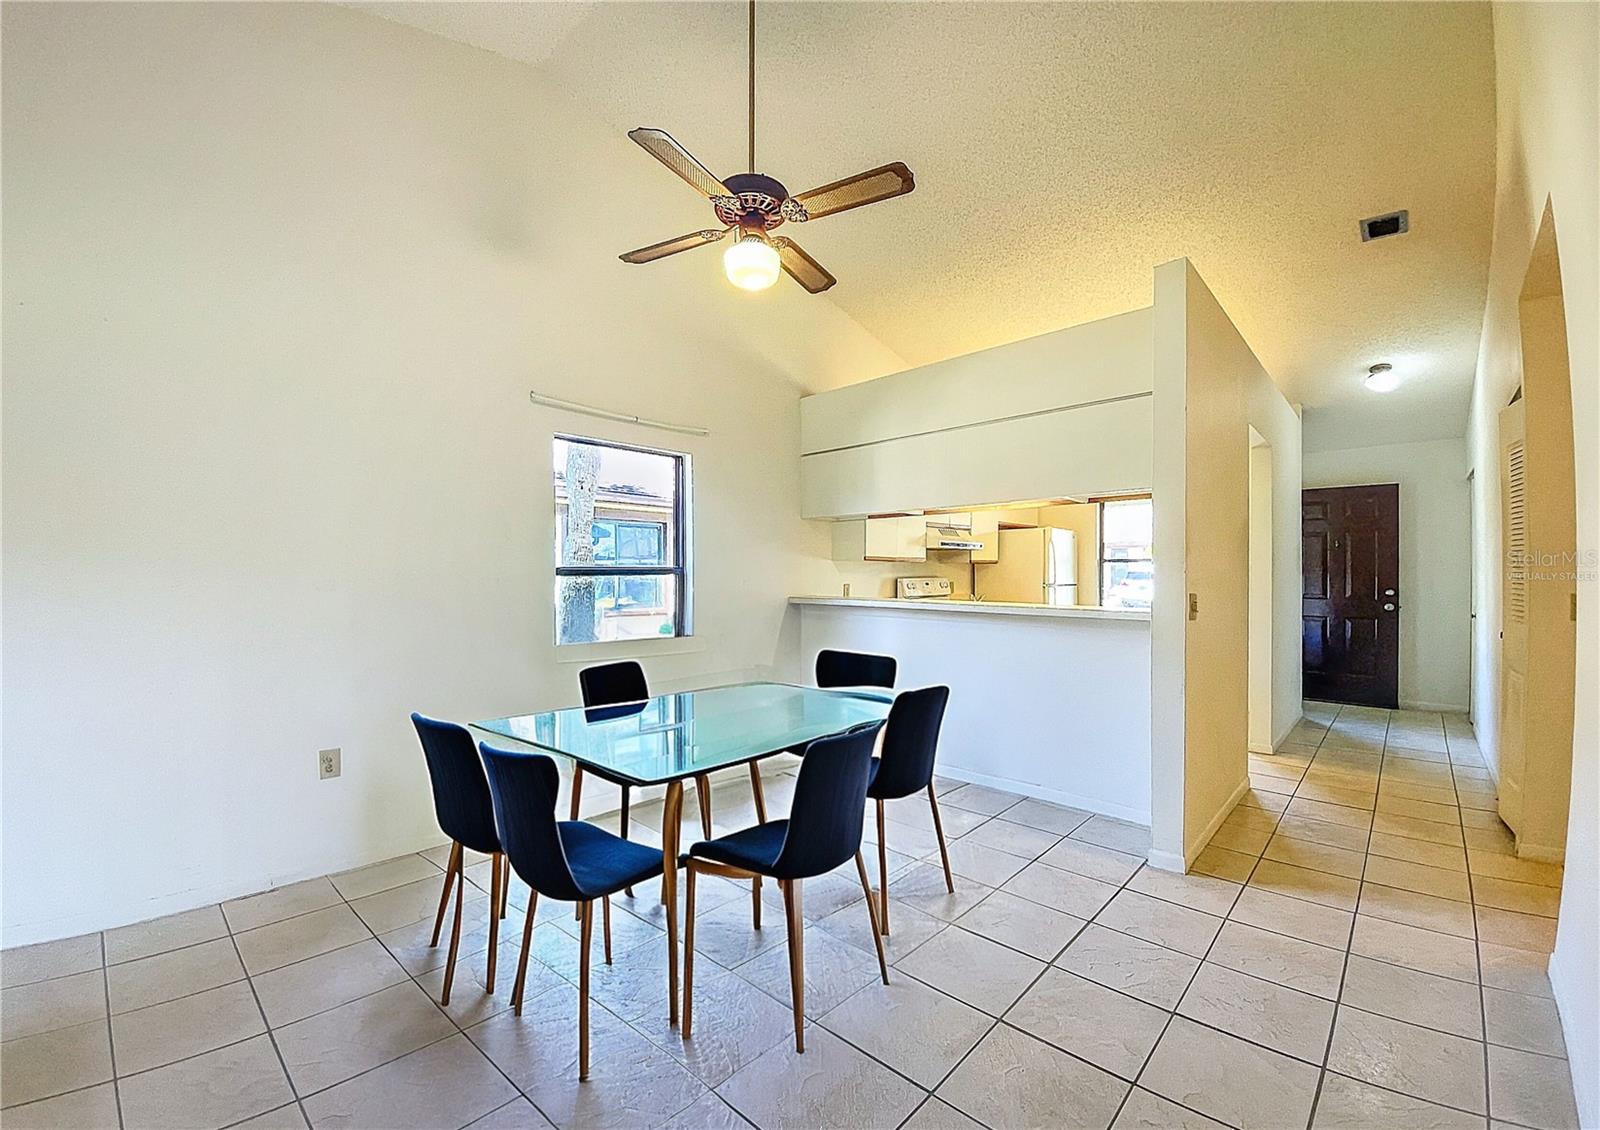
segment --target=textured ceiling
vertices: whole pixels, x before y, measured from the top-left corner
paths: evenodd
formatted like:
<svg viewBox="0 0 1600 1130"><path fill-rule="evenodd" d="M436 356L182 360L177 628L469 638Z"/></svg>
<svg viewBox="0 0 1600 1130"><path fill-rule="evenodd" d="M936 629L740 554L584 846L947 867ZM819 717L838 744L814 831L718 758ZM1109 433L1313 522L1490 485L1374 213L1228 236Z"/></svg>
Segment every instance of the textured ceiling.
<svg viewBox="0 0 1600 1130"><path fill-rule="evenodd" d="M1487 275L1494 174L1493 29L1486 4L1245 4L763 3L759 17L757 166L797 192L888 160L905 160L918 177L913 195L789 231L841 281L826 297L914 366L1149 304L1154 264L1190 256L1290 398L1306 405L1308 426L1369 443L1463 434ZM743 4L361 4L390 18L538 65L555 83L620 132L639 124L666 128L719 175L743 170L745 109ZM603 200L618 212L619 251L706 225L711 213L693 192L662 170L654 197ZM690 253L649 267L665 286L716 285L717 257ZM1410 233L1362 245L1357 220L1400 207L1411 210ZM1400 391L1381 397L1361 387L1367 366L1386 359L1407 379ZM550 155L560 176L583 176Z"/></svg>

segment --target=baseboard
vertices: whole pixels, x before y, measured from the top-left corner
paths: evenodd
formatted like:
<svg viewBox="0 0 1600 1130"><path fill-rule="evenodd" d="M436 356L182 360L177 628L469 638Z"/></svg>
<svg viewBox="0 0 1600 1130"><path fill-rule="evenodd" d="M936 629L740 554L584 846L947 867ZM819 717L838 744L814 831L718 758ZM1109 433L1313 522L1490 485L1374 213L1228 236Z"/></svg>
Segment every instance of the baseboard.
<svg viewBox="0 0 1600 1130"><path fill-rule="evenodd" d="M1563 950L1559 945L1550 960L1547 970L1568 1052L1568 1061L1578 1115L1578 1125L1584 1127L1600 1127L1600 1074L1595 1071L1595 1035L1593 1029L1584 1030L1583 1025L1593 1023L1593 985L1584 986L1581 972L1572 968L1566 955L1574 949L1570 946ZM1593 964L1593 951L1578 955L1578 959Z"/></svg>
<svg viewBox="0 0 1600 1130"><path fill-rule="evenodd" d="M1445 713L1466 714L1467 706L1461 703L1441 703L1401 699L1400 708L1404 710Z"/></svg>
<svg viewBox="0 0 1600 1130"><path fill-rule="evenodd" d="M1563 864L1565 857L1565 846L1551 846L1525 843L1518 840L1515 846L1515 855L1519 858L1540 862L1556 864Z"/></svg>
<svg viewBox="0 0 1600 1130"><path fill-rule="evenodd" d="M1249 753L1261 755L1270 755L1276 753L1276 748L1257 742L1249 742L1246 749Z"/></svg>
<svg viewBox="0 0 1600 1130"><path fill-rule="evenodd" d="M1183 857L1176 853L1152 849L1147 855L1146 859L1148 864L1156 869L1181 873L1186 872L1186 866Z"/></svg>
<svg viewBox="0 0 1600 1130"><path fill-rule="evenodd" d="M71 937L116 928L264 892L293 883L360 868L412 853L425 851L448 840L436 829L408 845L390 845L374 851L351 854L258 879L230 880L139 900L43 920L14 923L0 931L5 948Z"/></svg>
<svg viewBox="0 0 1600 1130"><path fill-rule="evenodd" d="M1206 826L1186 848L1179 867L1169 869L1187 872L1200 853L1204 850L1223 823L1234 810L1250 787L1248 775L1236 785L1229 798L1213 816ZM1166 855L1171 853L1160 853Z"/></svg>
<svg viewBox="0 0 1600 1130"><path fill-rule="evenodd" d="M940 763L934 770L937 776L998 789L1028 797L1109 816L1147 826L1151 823L1149 810L1114 804L1096 798L1013 779L986 774Z"/></svg>

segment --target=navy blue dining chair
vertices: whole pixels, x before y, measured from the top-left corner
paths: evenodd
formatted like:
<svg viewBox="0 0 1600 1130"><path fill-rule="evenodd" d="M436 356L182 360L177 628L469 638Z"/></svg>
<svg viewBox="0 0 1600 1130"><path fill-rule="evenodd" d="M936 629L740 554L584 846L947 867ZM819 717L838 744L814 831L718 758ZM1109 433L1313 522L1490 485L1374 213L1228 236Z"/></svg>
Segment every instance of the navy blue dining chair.
<svg viewBox="0 0 1600 1130"><path fill-rule="evenodd" d="M828 649L822 649L817 656L815 666L816 685L820 688L832 688L862 686L892 688L897 674L897 662L893 657Z"/></svg>
<svg viewBox="0 0 1600 1130"><path fill-rule="evenodd" d="M603 708L643 703L650 698L647 680L641 665L636 661L626 660L584 668L578 673L583 706L593 714ZM712 793L709 774L699 774L694 777L703 833L708 839L712 834ZM621 780L606 777L591 769L587 771L617 784L621 792L619 827L620 835L626 840L629 834L631 785ZM569 819L579 820L582 785L586 770L580 765L574 765ZM757 762L750 762L750 773L758 820L765 822L765 801Z"/></svg>
<svg viewBox="0 0 1600 1130"><path fill-rule="evenodd" d="M520 1015L539 896L576 903L580 922L579 1027L579 1080L587 1079L589 1068L589 990L594 900L601 900L607 916L606 963L611 963L609 936L609 897L628 886L663 874L663 858L660 850L633 843L592 824L576 821L559 821L554 817L560 780L556 764L548 755L501 750L484 744L480 748L493 800L497 832L513 871L531 888L512 1000L514 1013Z"/></svg>
<svg viewBox="0 0 1600 1130"><path fill-rule="evenodd" d="M885 801L904 798L926 790L940 850L948 892L954 893L953 878L935 790L932 780L939 734L949 697L949 687L933 686L899 693L884 724L879 756L872 760L867 795L875 801L880 872L880 905L877 921L885 935L889 930Z"/></svg>
<svg viewBox="0 0 1600 1130"><path fill-rule="evenodd" d="M457 897L440 1001L448 1006L461 934L464 890L464 850L472 850L491 857L490 931L485 988L492 994L495 982L499 920L505 916L508 876L497 832L491 796L473 738L465 727L415 713L411 717L427 762L438 824L452 842L430 946L437 946L453 888Z"/></svg>
<svg viewBox="0 0 1600 1130"><path fill-rule="evenodd" d="M890 981L864 861L860 853L867 787L874 743L881 723L869 723L839 735L814 741L807 747L796 782L789 817L757 825L726 836L694 844L680 862L687 867L683 1038L691 1037L696 875L703 873L738 879L766 876L778 880L784 897L796 1050L804 1052L804 978L802 881L828 873L853 857L864 896L884 985Z"/></svg>

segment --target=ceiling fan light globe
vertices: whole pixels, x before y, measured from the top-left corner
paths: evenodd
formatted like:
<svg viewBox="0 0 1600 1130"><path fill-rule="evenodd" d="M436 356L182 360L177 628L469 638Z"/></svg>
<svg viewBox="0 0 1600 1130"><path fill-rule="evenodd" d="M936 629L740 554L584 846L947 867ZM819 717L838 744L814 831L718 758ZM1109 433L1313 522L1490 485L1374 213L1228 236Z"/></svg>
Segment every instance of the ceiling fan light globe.
<svg viewBox="0 0 1600 1130"><path fill-rule="evenodd" d="M743 290L756 291L767 289L776 283L780 273L780 262L777 250L764 240L757 237L744 237L727 247L723 259L725 272L730 282Z"/></svg>

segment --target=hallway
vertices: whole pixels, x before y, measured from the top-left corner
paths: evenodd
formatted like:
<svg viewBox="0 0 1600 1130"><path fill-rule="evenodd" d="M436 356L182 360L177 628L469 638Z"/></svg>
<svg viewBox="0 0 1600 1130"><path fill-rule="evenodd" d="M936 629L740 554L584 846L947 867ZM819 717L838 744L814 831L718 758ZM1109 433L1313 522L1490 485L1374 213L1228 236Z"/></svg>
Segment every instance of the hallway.
<svg viewBox="0 0 1600 1130"><path fill-rule="evenodd" d="M1277 755L1250 757L1252 788L1196 863L1196 871L1247 884L1227 912L1228 921L1204 961L1272 982L1237 978L1213 1006L1258 1029L1253 1033L1216 1019L1206 1021L1275 1048L1327 1039L1314 1126L1380 1125L1482 1126L1485 1111L1500 1122L1544 1128L1577 1125L1564 1044L1545 968L1555 935L1562 867L1515 858L1511 837L1495 812L1494 784L1465 717L1307 702L1304 718Z"/></svg>

